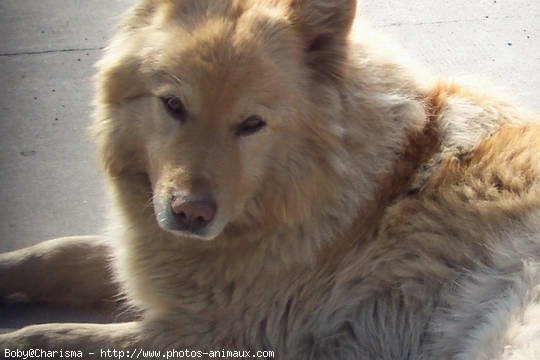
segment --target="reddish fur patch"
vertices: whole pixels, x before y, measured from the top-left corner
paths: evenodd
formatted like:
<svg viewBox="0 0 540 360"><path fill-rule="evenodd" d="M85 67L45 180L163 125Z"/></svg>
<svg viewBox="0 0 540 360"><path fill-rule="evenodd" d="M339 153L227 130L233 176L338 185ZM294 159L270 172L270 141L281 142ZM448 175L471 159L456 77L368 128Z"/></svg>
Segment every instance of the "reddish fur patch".
<svg viewBox="0 0 540 360"><path fill-rule="evenodd" d="M504 127L495 135L479 144L472 152L461 157L448 157L440 170L429 184L430 191L439 191L443 188L461 186L467 186L471 191L468 195L478 199L501 199L518 196L528 192L533 186L538 184L540 177L540 163L537 158L540 153L540 126L532 125L524 127Z"/></svg>
<svg viewBox="0 0 540 360"><path fill-rule="evenodd" d="M447 80L440 80L430 90L428 94L426 94L426 102L428 105L428 110L432 116L433 115L442 114L449 98L457 96L458 97L466 98L471 104L476 104L482 106L486 101L490 103L493 99L458 83Z"/></svg>

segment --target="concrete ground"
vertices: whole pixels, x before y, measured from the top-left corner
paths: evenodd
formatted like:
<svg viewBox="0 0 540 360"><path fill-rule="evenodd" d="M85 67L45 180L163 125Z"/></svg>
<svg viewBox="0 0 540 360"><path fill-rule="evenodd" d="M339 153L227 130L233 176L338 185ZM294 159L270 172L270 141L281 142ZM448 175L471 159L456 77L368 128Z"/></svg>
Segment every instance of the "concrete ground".
<svg viewBox="0 0 540 360"><path fill-rule="evenodd" d="M99 233L104 225L107 208L103 181L97 164L94 147L87 133L91 112L93 63L99 58L119 14L133 2L129 0L1 0L0 9L0 190L0 252L21 248L50 238L68 235ZM476 75L491 79L494 84L507 87L518 101L540 111L540 1L536 0L411 0L359 0L359 11L374 26L389 34L412 55L435 71L452 75ZM84 316L69 309L50 308L45 312L29 307L0 308L0 327L15 326L33 322L103 319L93 314Z"/></svg>

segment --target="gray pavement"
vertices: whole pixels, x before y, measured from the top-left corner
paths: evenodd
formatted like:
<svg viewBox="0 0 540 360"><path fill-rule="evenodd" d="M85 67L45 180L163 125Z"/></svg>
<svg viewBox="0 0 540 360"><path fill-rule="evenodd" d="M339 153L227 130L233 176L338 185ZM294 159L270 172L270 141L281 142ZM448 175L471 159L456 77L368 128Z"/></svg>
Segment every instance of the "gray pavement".
<svg viewBox="0 0 540 360"><path fill-rule="evenodd" d="M67 235L97 233L103 226L106 207L103 203L104 190L95 155L94 147L89 138L87 128L90 122L92 92L91 81L94 63L98 58L118 16L133 1L17 0L0 0L0 82L3 86L0 92L0 217L0 251L7 251L30 245L49 238Z"/></svg>
<svg viewBox="0 0 540 360"><path fill-rule="evenodd" d="M99 58L119 14L133 2L129 0L0 0L0 146L0 251L9 251L52 238L66 235L99 233L104 225L107 208L105 190L97 164L94 147L87 133L91 112L93 63ZM494 84L508 88L517 101L540 111L540 1L536 0L445 0L359 0L359 11L375 27L387 33L413 56L436 72L452 75L475 75L491 79ZM6 322L15 326L31 321L65 320L66 310L57 309L45 318L12 307Z"/></svg>

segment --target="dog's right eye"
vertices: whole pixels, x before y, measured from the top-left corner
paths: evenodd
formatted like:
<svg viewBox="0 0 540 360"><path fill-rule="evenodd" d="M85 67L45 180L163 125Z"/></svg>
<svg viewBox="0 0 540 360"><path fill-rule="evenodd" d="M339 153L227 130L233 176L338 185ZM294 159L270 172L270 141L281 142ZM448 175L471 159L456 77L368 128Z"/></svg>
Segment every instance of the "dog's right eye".
<svg viewBox="0 0 540 360"><path fill-rule="evenodd" d="M236 135L242 137L247 136L253 134L257 132L266 126L266 122L263 121L260 117L256 115L251 115L253 116L248 117L245 121L238 125L236 129Z"/></svg>
<svg viewBox="0 0 540 360"><path fill-rule="evenodd" d="M187 115L187 111L182 101L176 97L170 96L161 98L162 103L169 114L176 119L182 122L186 119Z"/></svg>

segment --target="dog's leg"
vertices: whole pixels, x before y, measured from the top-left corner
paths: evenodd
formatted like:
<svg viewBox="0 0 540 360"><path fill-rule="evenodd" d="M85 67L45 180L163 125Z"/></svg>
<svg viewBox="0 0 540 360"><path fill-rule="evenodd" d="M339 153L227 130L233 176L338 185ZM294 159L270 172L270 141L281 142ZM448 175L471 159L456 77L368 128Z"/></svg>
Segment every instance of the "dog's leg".
<svg viewBox="0 0 540 360"><path fill-rule="evenodd" d="M104 240L97 236L81 236L60 238L44 242L31 247L8 253L0 254L0 302L22 296L29 301L67 304L78 306L103 305L112 304L117 291L117 285L112 281L109 265L109 248Z"/></svg>
<svg viewBox="0 0 540 360"><path fill-rule="evenodd" d="M0 357L10 351L36 349L48 351L61 350L82 351L83 358L105 358L113 355L102 355L101 350L111 350L135 351L140 344L141 323L135 322L128 323L106 324L54 324L32 325L16 331L0 335Z"/></svg>

